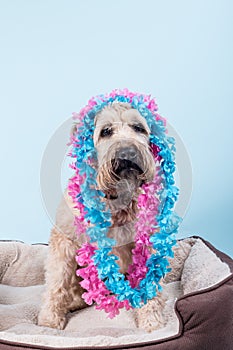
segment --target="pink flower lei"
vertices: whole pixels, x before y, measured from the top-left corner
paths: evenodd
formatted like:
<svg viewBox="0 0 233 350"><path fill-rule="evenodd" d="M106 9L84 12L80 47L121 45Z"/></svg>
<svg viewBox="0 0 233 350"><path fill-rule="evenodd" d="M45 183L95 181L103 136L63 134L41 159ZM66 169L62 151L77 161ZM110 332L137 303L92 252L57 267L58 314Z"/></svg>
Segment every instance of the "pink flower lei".
<svg viewBox="0 0 233 350"><path fill-rule="evenodd" d="M122 90L114 90L109 94L97 96L89 100L88 104L78 114L74 113L74 119L79 119L80 127L75 136L70 139L73 147L71 155L75 158L75 163L71 165L75 172L74 176L70 179L68 187L69 193L81 214L74 219L78 235L85 234L90 238L77 252L76 262L83 268L77 269L77 275L82 277L81 285L86 291L82 296L87 304L96 303L96 308L105 310L111 318L118 314L120 308L140 307L150 299L156 296L157 292L161 288L159 284L161 278L169 271L167 258L173 256L172 247L175 243L175 237L180 219L174 212L173 208L178 196L178 190L174 183L173 174L175 170L174 154L175 150L173 139L166 136L165 121L157 112L157 104L150 96L131 92L126 89ZM94 120L96 114L111 102L123 102L130 103L132 107L137 109L146 120L151 131L150 140L151 150L155 160L159 165L154 180L150 183L143 185L143 191L138 198L138 212L136 226L135 247L132 251L132 263L129 267L126 276L120 273L117 258L112 252L115 242L107 236L108 229L111 225L111 214L107 211L101 198L103 194L97 189L96 180L96 171L90 166L90 160L97 156L93 142ZM152 254L152 248L156 252Z"/></svg>

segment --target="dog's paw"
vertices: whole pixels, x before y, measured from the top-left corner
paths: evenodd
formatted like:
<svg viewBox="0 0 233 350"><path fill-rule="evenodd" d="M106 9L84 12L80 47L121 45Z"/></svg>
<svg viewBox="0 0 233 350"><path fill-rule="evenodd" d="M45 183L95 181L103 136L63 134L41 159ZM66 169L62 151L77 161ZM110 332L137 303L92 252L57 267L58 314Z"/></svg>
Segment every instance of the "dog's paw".
<svg viewBox="0 0 233 350"><path fill-rule="evenodd" d="M139 316L137 322L136 320L137 326L137 327L144 330L149 333L153 331L164 327L166 324L165 319L164 321L163 317L157 317L157 315L155 314L149 314L151 315L147 315L147 316L145 319L141 320Z"/></svg>
<svg viewBox="0 0 233 350"><path fill-rule="evenodd" d="M148 332L151 332L157 329L163 328L166 324L166 319L163 313L164 306L165 302L163 298L159 297L157 297L153 299L148 301L146 305L143 306L135 311L135 319L137 327L144 330Z"/></svg>
<svg viewBox="0 0 233 350"><path fill-rule="evenodd" d="M41 326L53 328L63 330L65 327L67 320L65 316L66 315L60 315L56 313L52 312L48 310L43 310L39 313L38 318L38 325Z"/></svg>

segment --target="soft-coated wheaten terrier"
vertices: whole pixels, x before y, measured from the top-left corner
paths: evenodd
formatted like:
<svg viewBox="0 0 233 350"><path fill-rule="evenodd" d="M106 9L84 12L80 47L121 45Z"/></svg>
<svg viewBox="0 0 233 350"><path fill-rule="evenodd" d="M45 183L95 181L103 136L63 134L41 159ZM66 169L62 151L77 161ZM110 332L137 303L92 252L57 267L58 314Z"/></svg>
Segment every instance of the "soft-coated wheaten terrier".
<svg viewBox="0 0 233 350"><path fill-rule="evenodd" d="M156 169L155 161L150 149L149 140L150 131L145 120L136 109L125 103L114 103L107 106L95 116L94 144L97 151L98 159L96 166L97 172L97 182L99 187L105 194L106 205L111 209L112 226L109 230L109 237L113 237L117 242L114 253L119 256L119 261L121 272L125 273L131 260L131 251L133 247L134 225L137 212L137 199L142 184L151 181L154 177ZM63 329L66 323L66 315L68 311L80 309L87 306L81 296L84 291L79 284L80 278L76 276L77 264L75 258L76 251L83 242L77 236L74 224L74 215L78 215L71 198L66 192L57 211L56 224L52 230L50 239L48 260L46 264L46 289L43 299L42 307L38 319L39 325ZM161 292L157 297L135 311L135 320L138 326L150 331L163 325L165 321L163 315L164 298ZM188 254L190 247L183 244L181 249L176 249L175 257L172 261L173 269L167 278L171 280L179 278L180 271L184 257Z"/></svg>

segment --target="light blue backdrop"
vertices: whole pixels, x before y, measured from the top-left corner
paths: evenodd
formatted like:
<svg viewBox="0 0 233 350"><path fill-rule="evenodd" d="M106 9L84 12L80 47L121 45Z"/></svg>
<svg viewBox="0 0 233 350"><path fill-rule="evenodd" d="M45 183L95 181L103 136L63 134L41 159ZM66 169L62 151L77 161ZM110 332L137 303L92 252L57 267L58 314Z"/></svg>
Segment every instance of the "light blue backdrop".
<svg viewBox="0 0 233 350"><path fill-rule="evenodd" d="M180 236L199 235L209 240L218 248L233 255L232 221L233 213L233 188L232 183L233 161L232 113L233 51L232 47L233 37L233 2L225 0L165 1L147 0L109 1L105 0L95 1L52 1L9 0L0 2L0 104L1 130L0 134L1 166L0 178L1 188L0 212L1 216L0 239L17 239L29 242L47 242L51 224L41 202L39 177L41 157L52 134L74 111L78 111L91 96L118 87L127 87L132 90L149 93L157 97L160 113L166 117L183 139L192 160L194 185L191 203L180 230Z"/></svg>

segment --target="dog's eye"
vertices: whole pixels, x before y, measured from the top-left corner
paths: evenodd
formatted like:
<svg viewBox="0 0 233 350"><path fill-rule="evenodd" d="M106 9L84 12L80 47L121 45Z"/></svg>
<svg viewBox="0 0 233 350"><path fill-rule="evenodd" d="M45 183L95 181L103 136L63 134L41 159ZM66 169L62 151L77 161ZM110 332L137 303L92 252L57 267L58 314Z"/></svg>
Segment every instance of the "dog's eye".
<svg viewBox="0 0 233 350"><path fill-rule="evenodd" d="M131 126L133 127L132 128L135 132L140 133L146 134L147 133L143 126L141 125L135 124Z"/></svg>
<svg viewBox="0 0 233 350"><path fill-rule="evenodd" d="M110 128L105 128L101 130L100 136L103 137L107 137L112 135L113 134L113 130Z"/></svg>

